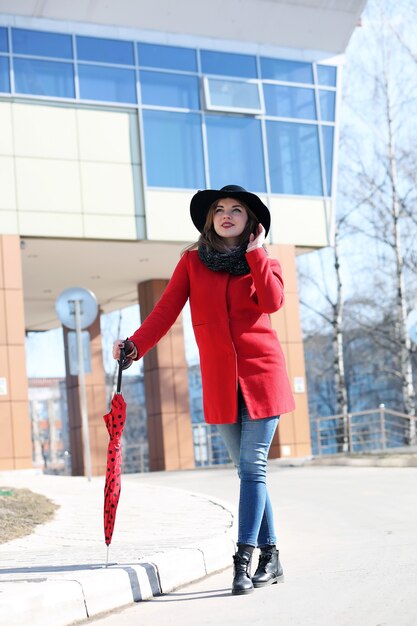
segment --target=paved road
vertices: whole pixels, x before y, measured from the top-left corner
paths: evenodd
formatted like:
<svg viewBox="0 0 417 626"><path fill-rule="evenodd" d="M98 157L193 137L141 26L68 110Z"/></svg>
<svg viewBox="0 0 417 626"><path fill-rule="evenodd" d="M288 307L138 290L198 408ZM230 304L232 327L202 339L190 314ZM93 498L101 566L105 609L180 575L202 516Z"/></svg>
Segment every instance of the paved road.
<svg viewBox="0 0 417 626"><path fill-rule="evenodd" d="M284 468L272 462L269 474L269 483L278 523L279 542L285 573L285 583L256 591L245 597L230 596L231 569L164 596L89 622L95 626L135 625L146 626L179 624L186 626L213 624L245 625L272 623L284 626L417 626L417 468L298 467ZM140 480L153 484L184 488L205 493L236 503L237 480L232 469L142 475Z"/></svg>

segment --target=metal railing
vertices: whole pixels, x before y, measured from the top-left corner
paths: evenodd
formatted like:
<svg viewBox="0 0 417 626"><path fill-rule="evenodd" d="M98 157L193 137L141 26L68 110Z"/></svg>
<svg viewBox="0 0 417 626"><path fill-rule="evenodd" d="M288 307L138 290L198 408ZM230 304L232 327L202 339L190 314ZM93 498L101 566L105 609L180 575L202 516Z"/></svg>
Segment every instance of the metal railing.
<svg viewBox="0 0 417 626"><path fill-rule="evenodd" d="M196 467L205 467L226 464L232 462L226 448L216 427L205 423L192 424L195 463Z"/></svg>
<svg viewBox="0 0 417 626"><path fill-rule="evenodd" d="M314 452L319 456L327 454L371 452L390 450L415 446L417 442L417 417L406 414L386 408L382 403L377 409L362 411L315 418L312 425L312 436Z"/></svg>

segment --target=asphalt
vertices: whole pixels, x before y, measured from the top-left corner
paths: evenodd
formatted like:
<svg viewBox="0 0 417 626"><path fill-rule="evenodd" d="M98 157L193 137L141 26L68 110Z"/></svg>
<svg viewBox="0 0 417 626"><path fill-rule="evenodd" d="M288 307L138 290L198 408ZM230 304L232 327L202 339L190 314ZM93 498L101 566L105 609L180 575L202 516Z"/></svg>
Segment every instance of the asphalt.
<svg viewBox="0 0 417 626"><path fill-rule="evenodd" d="M24 487L46 496L58 504L59 508L53 520L37 527L32 534L0 545L0 624L10 626L66 626L123 606L160 595L229 566L234 549L233 533L236 516L232 506L204 495L180 489L144 484L138 476L123 475L122 490L114 532L106 566L107 548L105 544L102 519L104 478L93 478L90 482L84 477L53 476L30 472L0 472L0 486Z"/></svg>

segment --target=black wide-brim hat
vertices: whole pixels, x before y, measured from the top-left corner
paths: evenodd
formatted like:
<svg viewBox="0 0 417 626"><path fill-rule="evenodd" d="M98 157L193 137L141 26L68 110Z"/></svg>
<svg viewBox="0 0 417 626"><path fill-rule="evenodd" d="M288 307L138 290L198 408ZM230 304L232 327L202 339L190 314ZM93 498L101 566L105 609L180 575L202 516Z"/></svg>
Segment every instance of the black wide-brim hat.
<svg viewBox="0 0 417 626"><path fill-rule="evenodd" d="M208 211L211 205L217 200L224 198L233 198L242 202L248 206L263 226L267 235L269 231L271 218L269 210L259 197L253 193L249 192L242 187L237 185L228 185L218 190L203 190L196 193L191 200L190 207L190 213L192 221L198 230L202 233L206 220Z"/></svg>

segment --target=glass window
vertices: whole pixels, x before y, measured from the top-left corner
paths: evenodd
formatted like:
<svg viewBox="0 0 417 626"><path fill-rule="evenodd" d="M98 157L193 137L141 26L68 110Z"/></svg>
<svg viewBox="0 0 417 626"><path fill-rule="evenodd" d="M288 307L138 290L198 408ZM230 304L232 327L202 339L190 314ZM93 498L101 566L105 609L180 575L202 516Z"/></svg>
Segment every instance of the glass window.
<svg viewBox="0 0 417 626"><path fill-rule="evenodd" d="M256 57L248 55L202 50L201 55L202 72L208 74L223 75L250 78L257 78Z"/></svg>
<svg viewBox="0 0 417 626"><path fill-rule="evenodd" d="M313 75L312 64L304 62L266 58L260 58L262 78L267 79L281 81L303 83L314 84Z"/></svg>
<svg viewBox="0 0 417 626"><path fill-rule="evenodd" d="M69 63L47 61L28 59L14 58L15 91L19 93L49 96L75 98L73 65Z"/></svg>
<svg viewBox="0 0 417 626"><path fill-rule="evenodd" d="M332 182L333 149L334 141L334 126L321 126L323 143L324 156L326 176L327 192L327 196L331 196Z"/></svg>
<svg viewBox="0 0 417 626"><path fill-rule="evenodd" d="M224 109L237 110L237 109L256 112L261 112L261 107L258 84L240 81L235 81L205 77L204 86L205 86L206 100L208 109Z"/></svg>
<svg viewBox="0 0 417 626"><path fill-rule="evenodd" d="M312 124L301 124L286 122L266 121L271 187L272 192L280 194L313 195L322 195L322 185L319 146L317 126Z"/></svg>
<svg viewBox="0 0 417 626"><path fill-rule="evenodd" d="M7 29L5 28L0 28L0 52L8 52L8 44Z"/></svg>
<svg viewBox="0 0 417 626"><path fill-rule="evenodd" d="M77 59L85 61L93 61L107 63L130 65L134 65L134 57L133 42L99 38L80 36L76 36Z"/></svg>
<svg viewBox="0 0 417 626"><path fill-rule="evenodd" d="M206 115L206 122L211 188L220 188L228 184L237 184L255 192L265 192L265 175L260 120L247 117L243 117L212 115Z"/></svg>
<svg viewBox="0 0 417 626"><path fill-rule="evenodd" d="M10 92L10 88L9 67L9 62L7 57L0 57L0 92Z"/></svg>
<svg viewBox="0 0 417 626"><path fill-rule="evenodd" d="M52 57L67 59L72 59L73 54L72 47L72 37L69 35L51 33L40 31L12 28L12 39L13 53L18 54Z"/></svg>
<svg viewBox="0 0 417 626"><path fill-rule="evenodd" d="M144 128L145 152L147 175L147 182L149 186L178 188L205 188L205 182L201 122L200 114L144 110L143 114Z"/></svg>
<svg viewBox="0 0 417 626"><path fill-rule="evenodd" d="M199 109L199 83L197 77L183 74L175 74L159 72L145 71L141 71L140 76L142 103L149 105L156 105L178 107L193 109Z"/></svg>
<svg viewBox="0 0 417 626"><path fill-rule="evenodd" d="M164 46L153 44L137 43L138 53L139 65L143 67L151 67L165 69L173 69L197 72L196 53L194 49L171 46Z"/></svg>
<svg viewBox="0 0 417 626"><path fill-rule="evenodd" d="M337 72L337 67L335 66L317 65L317 70L318 84L326 86L336 86Z"/></svg>
<svg viewBox="0 0 417 626"><path fill-rule="evenodd" d="M118 102L135 104L137 102L136 91L136 79L134 70L79 64L78 66L80 93L80 97L84 99L111 102Z"/></svg>
<svg viewBox="0 0 417 626"><path fill-rule="evenodd" d="M335 121L335 107L336 91L319 90L319 95L321 118L324 121Z"/></svg>
<svg viewBox="0 0 417 626"><path fill-rule="evenodd" d="M267 115L274 115L272 116L317 120L314 89L310 89L277 85L264 84L264 94L266 111Z"/></svg>

